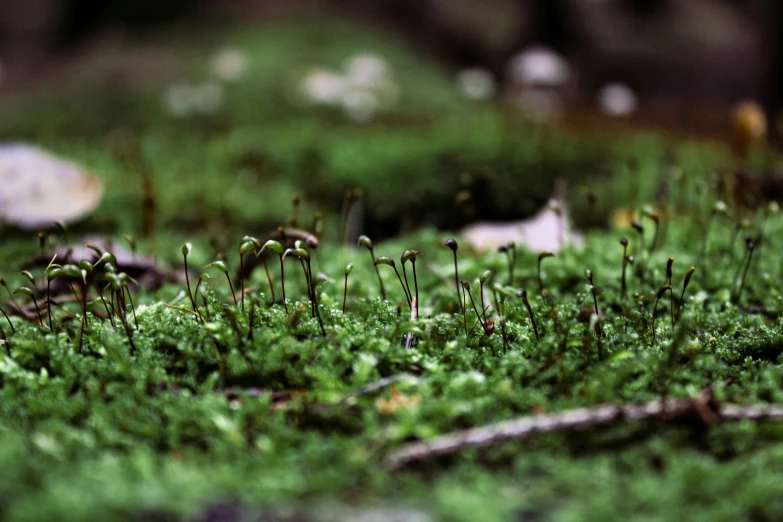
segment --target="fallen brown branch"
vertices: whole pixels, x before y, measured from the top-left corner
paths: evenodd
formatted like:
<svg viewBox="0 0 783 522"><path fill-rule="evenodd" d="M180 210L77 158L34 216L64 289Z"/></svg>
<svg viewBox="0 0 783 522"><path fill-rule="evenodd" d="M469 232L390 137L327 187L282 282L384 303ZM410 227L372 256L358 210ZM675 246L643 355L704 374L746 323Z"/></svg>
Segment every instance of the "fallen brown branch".
<svg viewBox="0 0 783 522"><path fill-rule="evenodd" d="M468 449L485 447L504 442L527 440L537 435L575 430L584 430L621 423L640 422L694 423L709 424L747 420L754 421L783 421L783 406L776 405L758 406L746 406L731 404L718 404L713 401L709 390L705 390L692 400L677 400L655 401L640 405L604 405L591 408L580 408L547 415L529 416L447 434L430 440L407 444L389 454L386 459L387 466L393 469L455 453Z"/></svg>

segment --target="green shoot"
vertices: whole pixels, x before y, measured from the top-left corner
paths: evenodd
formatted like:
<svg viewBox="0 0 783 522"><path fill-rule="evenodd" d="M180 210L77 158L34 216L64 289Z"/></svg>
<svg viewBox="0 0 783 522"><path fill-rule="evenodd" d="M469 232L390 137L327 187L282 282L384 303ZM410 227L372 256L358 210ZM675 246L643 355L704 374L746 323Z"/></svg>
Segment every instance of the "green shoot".
<svg viewBox="0 0 783 522"><path fill-rule="evenodd" d="M51 281L61 276L62 274L62 270L61 266L50 264L44 272L47 279L47 288L46 297L47 311L49 326L50 331L54 332L53 331L51 308L50 293ZM52 261L54 261L54 257Z"/></svg>
<svg viewBox="0 0 783 522"><path fill-rule="evenodd" d="M680 298L679 303L678 309L675 318L675 325L679 320L681 313L682 309L684 306L684 294L691 278L697 267L692 266L687 273L684 279L683 286Z"/></svg>
<svg viewBox="0 0 783 522"><path fill-rule="evenodd" d="M20 306L18 304L15 300L11 291L7 283L4 279L5 278L0 277L0 286L3 286L6 290L15 308L21 310Z"/></svg>
<svg viewBox="0 0 783 522"><path fill-rule="evenodd" d="M467 336L467 330L466 313L464 299L460 297L460 287L458 270L457 255L458 245L455 239L450 239L445 242L445 246L452 250L455 270L455 286L457 293L458 302L463 315L465 331Z"/></svg>
<svg viewBox="0 0 783 522"><path fill-rule="evenodd" d="M403 267L403 271L405 274L404 261L411 261L412 266L414 285L415 301L414 300L414 295L411 294L410 288L408 285L408 294L412 303L415 302L415 307L416 316L418 317L419 297L417 277L415 264L417 256L420 252L416 250L406 250L401 257L401 264ZM407 275L405 279L407 285Z"/></svg>
<svg viewBox="0 0 783 522"><path fill-rule="evenodd" d="M745 237L747 256L747 262L744 263L744 268L739 283L739 288L735 296L732 297L732 302L739 303L744 289L747 275L750 266L753 258L753 254L756 246L755 242L748 236Z"/></svg>
<svg viewBox="0 0 783 522"><path fill-rule="evenodd" d="M189 279L188 263L187 260L188 256L192 251L192 244L188 241L182 248L182 252L184 260L184 267L186 282L188 296L191 302L192 307L194 312L197 313L197 306L193 295L191 291Z"/></svg>
<svg viewBox="0 0 783 522"><path fill-rule="evenodd" d="M280 242L273 240L268 240L255 255L260 256L264 250L268 248L278 254L279 258L281 274L281 279L282 297L286 314L288 311L285 290L284 267L284 251ZM269 279L270 289L274 298L274 291L270 288L272 288L271 276Z"/></svg>
<svg viewBox="0 0 783 522"><path fill-rule="evenodd" d="M353 269L353 263L349 263L345 266L344 273L344 291L342 308L342 312L345 313L348 285L348 277Z"/></svg>
<svg viewBox="0 0 783 522"><path fill-rule="evenodd" d="M239 247L240 261L240 281L241 309L243 313L245 309L244 305L245 301L244 260L245 254L254 250L259 244L257 239L246 236L241 242ZM266 268L266 263L263 264Z"/></svg>
<svg viewBox="0 0 783 522"><path fill-rule="evenodd" d="M660 223L660 219L658 215L651 210L647 209L643 211L643 216L646 217L654 222L654 233L652 241L648 249L648 253L652 254L656 248L659 234Z"/></svg>
<svg viewBox="0 0 783 522"><path fill-rule="evenodd" d="M67 248L70 244L68 234L68 230L66 225L63 221L59 220L58 220L54 222L55 226L63 233L64 241Z"/></svg>
<svg viewBox="0 0 783 522"><path fill-rule="evenodd" d="M555 257L555 254L551 252L546 251L542 252L538 255L537 266L537 279L539 291L539 294L544 295L545 291L543 286L543 282L541 270L541 264L543 260L549 257Z"/></svg>
<svg viewBox="0 0 783 522"><path fill-rule="evenodd" d="M636 274L642 282L644 279L644 274L645 270L643 252L642 252L644 244L644 229L639 221L634 221L630 224L637 233L634 251L634 255L639 258L640 263L636 268Z"/></svg>
<svg viewBox="0 0 783 522"><path fill-rule="evenodd" d="M323 212L317 211L314 215L312 226L313 236L314 234L315 238L320 240L323 236Z"/></svg>
<svg viewBox="0 0 783 522"><path fill-rule="evenodd" d="M669 257L666 265L666 269L667 283L669 285L670 301L670 313L672 329L673 331L675 322L674 319L674 308L673 291L671 287L672 283L672 268L674 260L672 257Z"/></svg>
<svg viewBox="0 0 783 522"><path fill-rule="evenodd" d="M655 326L655 321L657 310L658 304L660 299L667 290L671 291L671 284L667 284L660 287L656 295L656 300L652 316L652 336L651 347L655 344L656 335Z"/></svg>
<svg viewBox="0 0 783 522"><path fill-rule="evenodd" d="M92 266L93 271L101 262L105 263L104 268L104 275L108 268L113 268L111 264L112 262L116 264L116 259L114 255L108 252L104 252L100 257ZM96 277L95 280L95 285L101 300L103 304L112 326L116 328L116 324L114 320L113 315L110 311L101 288L101 286Z"/></svg>
<svg viewBox="0 0 783 522"><path fill-rule="evenodd" d="M35 292L30 288L25 286L21 286L14 291L14 294L25 295L29 296L32 300L36 310L36 314L38 317L40 327L43 326L43 321L40 310L35 298Z"/></svg>
<svg viewBox="0 0 783 522"><path fill-rule="evenodd" d="M522 299L525 306L528 312L529 317L537 340L539 340L540 336L532 309L528 299L528 295L527 290L523 288L516 293L517 297Z"/></svg>
<svg viewBox="0 0 783 522"><path fill-rule="evenodd" d="M486 314L486 308L484 305L485 301L484 290L484 285L494 277L495 271L490 269L483 271L479 278L480 294L480 302L482 305L482 315L486 324L487 321Z"/></svg>
<svg viewBox="0 0 783 522"><path fill-rule="evenodd" d="M600 314L597 302L597 297L595 287L593 280L593 274L591 270L587 269L584 273L589 283L594 303L594 312L597 317L600 317ZM601 331L600 322L596 328L599 336L603 335Z"/></svg>
<svg viewBox="0 0 783 522"><path fill-rule="evenodd" d="M216 268L225 274L227 279L234 303L235 306L238 305L233 285L229 275L228 268L225 262L221 260L217 260L205 266L201 269L205 270L211 268ZM194 310L196 312L195 300L193 300Z"/></svg>
<svg viewBox="0 0 783 522"><path fill-rule="evenodd" d="M506 254L508 259L509 269L509 274L508 285L513 285L514 277L514 272L516 257L516 246L515 242L511 241L504 245L499 247L498 251Z"/></svg>
<svg viewBox="0 0 783 522"><path fill-rule="evenodd" d="M380 264L391 266L394 270L397 276L405 295L407 301L410 308L411 304L410 297L407 290L402 278L399 273L397 269L396 264L393 259L386 256L381 256L374 260L375 267L377 271L377 266Z"/></svg>
<svg viewBox="0 0 783 522"><path fill-rule="evenodd" d="M313 315L317 318L323 336L326 336L324 325L317 302L317 293L315 289L315 283L313 279L311 265L311 260L309 252L306 249L300 248L294 249L287 249L284 254L284 258L289 253L299 258L303 268L307 282L308 288L308 293L311 303Z"/></svg>
<svg viewBox="0 0 783 522"><path fill-rule="evenodd" d="M132 262L135 262L136 257L137 245L135 238L131 235L129 234L125 234L124 233L123 238L128 242L130 250L131 250Z"/></svg>
<svg viewBox="0 0 783 522"><path fill-rule="evenodd" d="M481 326L486 336L490 336L491 332L488 325L482 318L483 314L479 310L476 305L471 293L470 285L467 281L461 280L461 285L463 289L463 296L466 291L469 298L470 298L471 304L477 316L478 322ZM482 310L483 308L483 302L482 304Z"/></svg>
<svg viewBox="0 0 783 522"><path fill-rule="evenodd" d="M722 201L717 201L714 205L709 218L704 235L704 241L703 241L701 257L704 258L708 252L709 238L712 227L717 215L727 215L728 211L726 203Z"/></svg>
<svg viewBox="0 0 783 522"><path fill-rule="evenodd" d="M378 264L374 254L373 243L369 237L365 235L361 235L358 240L358 244L368 249L370 253L376 272L380 287L381 295L383 300L386 300L386 294L383 283L380 273L378 269Z"/></svg>
<svg viewBox="0 0 783 522"><path fill-rule="evenodd" d="M627 255L628 242L627 238L623 237L620 242L623 247L622 271L621 274L621 296L624 301L627 297L627 289L626 270L629 259Z"/></svg>

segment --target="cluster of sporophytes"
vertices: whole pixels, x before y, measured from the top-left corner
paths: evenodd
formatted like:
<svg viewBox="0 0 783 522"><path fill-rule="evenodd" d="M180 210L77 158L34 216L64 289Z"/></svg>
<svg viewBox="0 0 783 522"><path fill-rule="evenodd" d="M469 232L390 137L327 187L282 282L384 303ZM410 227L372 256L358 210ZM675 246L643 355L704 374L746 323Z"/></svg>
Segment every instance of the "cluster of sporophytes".
<svg viewBox="0 0 783 522"><path fill-rule="evenodd" d="M726 458L780 448L779 433L754 424L705 429L706 419L663 431L621 423L572 438L561 432L547 435L524 446L500 446L427 464L429 472L390 470L387 459L407 443L515 417L614 403L688 399L709 388L712 404L780 402L783 371L776 365L783 346L779 315L783 310L780 254L783 222L774 203L750 210L713 198L683 215L673 204L641 209L628 229L590 232L583 249L570 246L557 252L533 252L510 242L495 252L475 253L463 240L430 230L379 245L363 235L354 248L325 241L317 225L309 232L285 226L268 234L238 238L233 249L213 257L197 239L181 248L180 280L153 292L107 248L90 245L91 256L50 255L44 267L23 272L24 284L15 288L2 280L9 296L4 319L0 415L12 441L18 434L30 440L36 461L57 468L70 459L94 459L108 450L135 460L140 447L171 460L199 492L191 502L201 504L239 496L264 505L360 489L385 494L404 485L405 502L447 511L455 496L427 496L421 483L452 484L462 495L476 473L493 484L496 471L547 486L503 504L509 510L581 512L594 501L577 487L594 461L573 464L575 456L609 448L620 462L642 454L641 463L618 475L664 484L680 455ZM580 468L584 473L555 478L539 470ZM504 496L481 488L481 510ZM37 497L26 492L13 505L35 510ZM221 477L220 487L198 489L202 477ZM0 485L0 500L18 496L14 485ZM254 488L260 468L277 479ZM233 473L216 473L209 461L224 462ZM170 494L179 483L173 479L157 485ZM183 507L159 500L160 509L182 512ZM623 509L630 515L646 507L631 503ZM114 471L126 482L131 471ZM86 471L74 483L85 486ZM0 454L0 463L18 461ZM130 500L121 513L133 513Z"/></svg>

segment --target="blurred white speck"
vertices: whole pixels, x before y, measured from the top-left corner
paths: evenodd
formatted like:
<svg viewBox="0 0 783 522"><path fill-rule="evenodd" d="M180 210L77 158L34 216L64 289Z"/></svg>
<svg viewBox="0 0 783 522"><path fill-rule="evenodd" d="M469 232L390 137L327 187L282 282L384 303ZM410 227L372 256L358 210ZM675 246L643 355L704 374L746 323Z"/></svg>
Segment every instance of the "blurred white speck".
<svg viewBox="0 0 783 522"><path fill-rule="evenodd" d="M491 98L495 95L496 89L496 84L492 75L484 69L478 68L471 68L460 71L457 75L456 79L458 87L465 97L475 100L486 100Z"/></svg>
<svg viewBox="0 0 783 522"><path fill-rule="evenodd" d="M184 117L194 113L209 114L213 114L219 110L223 103L224 95L224 89L220 84L213 82L207 82L202 84L192 85L184 84L180 83L169 86L166 90L164 96L164 104L167 111L174 117Z"/></svg>
<svg viewBox="0 0 783 522"><path fill-rule="evenodd" d="M211 72L219 79L225 81L234 81L243 77L247 69L248 58L244 52L234 49L226 49L215 54L211 61Z"/></svg>
<svg viewBox="0 0 783 522"><path fill-rule="evenodd" d="M378 99L374 93L370 91L361 89L352 89L344 93L342 100L344 111L347 117L351 120L357 122L365 122L370 120L375 114L380 107Z"/></svg>
<svg viewBox="0 0 783 522"><path fill-rule="evenodd" d="M344 73L324 68L313 68L302 78L299 89L303 97L311 104L332 106L341 108L348 119L357 122L365 122L373 118L378 112L396 104L399 96L399 86L393 81L390 68L382 58L368 54L358 54L345 61Z"/></svg>
<svg viewBox="0 0 783 522"><path fill-rule="evenodd" d="M345 89L345 79L340 75L325 69L313 69L310 73L305 76L300 87L303 94L309 102L316 104L334 105L341 102Z"/></svg>
<svg viewBox="0 0 783 522"><path fill-rule="evenodd" d="M188 114L190 110L191 104L189 93L189 87L184 84L171 84L166 90L164 94L164 105L169 114L176 117L182 117Z"/></svg>
<svg viewBox="0 0 783 522"><path fill-rule="evenodd" d="M559 54L553 50L543 46L535 46L527 49L511 58L509 62L509 77L513 83L520 85L545 85L552 86L565 84L570 79L570 72L568 62Z"/></svg>
<svg viewBox="0 0 783 522"><path fill-rule="evenodd" d="M374 87L389 81L389 72L387 62L380 57L370 54L357 54L349 59L345 65L345 73L348 80L353 86Z"/></svg>
<svg viewBox="0 0 783 522"><path fill-rule="evenodd" d="M209 82L193 86L190 93L193 109L204 114L212 114L218 111L222 105L224 97L224 90L222 86L213 82Z"/></svg>
<svg viewBox="0 0 783 522"><path fill-rule="evenodd" d="M633 90L627 85L620 83L611 83L605 85L598 91L597 98L600 109L608 115L620 117L630 115L637 109L638 101L637 97Z"/></svg>

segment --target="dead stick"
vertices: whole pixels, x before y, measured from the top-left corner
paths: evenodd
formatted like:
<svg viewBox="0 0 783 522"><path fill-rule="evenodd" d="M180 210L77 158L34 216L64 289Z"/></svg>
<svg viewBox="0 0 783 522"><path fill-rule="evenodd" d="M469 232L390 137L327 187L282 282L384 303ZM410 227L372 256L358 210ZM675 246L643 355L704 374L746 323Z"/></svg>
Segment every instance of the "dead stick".
<svg viewBox="0 0 783 522"><path fill-rule="evenodd" d="M410 443L389 454L386 459L387 467L397 469L416 462L424 461L472 448L485 447L502 442L527 440L535 435L573 430L583 430L626 422L662 421L673 422L697 421L702 423L709 422L728 422L745 420L762 421L783 421L783 406L746 406L727 404L716 407L709 402L708 394L703 393L694 400L653 401L645 404L628 406L604 405L591 408L579 408L548 415L530 416L451 433L425 441Z"/></svg>

